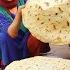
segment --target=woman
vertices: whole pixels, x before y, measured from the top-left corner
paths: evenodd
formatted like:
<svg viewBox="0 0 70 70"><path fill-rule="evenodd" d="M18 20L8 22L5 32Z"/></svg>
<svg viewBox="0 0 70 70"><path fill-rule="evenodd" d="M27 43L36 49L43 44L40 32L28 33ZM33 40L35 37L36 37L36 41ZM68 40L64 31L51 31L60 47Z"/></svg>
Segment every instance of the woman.
<svg viewBox="0 0 70 70"><path fill-rule="evenodd" d="M36 55L40 55L41 52L44 52L44 50L41 51L41 50L44 46L44 44L46 48L45 48L43 49L48 49L48 51L51 49L46 47L50 47L48 46L47 45L47 44L41 42L32 36L28 30L24 27L23 31L21 27L20 29L22 18L22 14L21 16L22 12L20 8L18 8L16 16L13 15L10 11L10 9L15 8L13 7L17 6L18 2L18 0L0 0L0 43L1 57L2 60L4 65L7 65L13 61L16 60L24 59L25 58ZM34 51L34 52L31 51L35 50ZM35 46L34 44L35 42ZM47 50L46 51L47 53ZM33 54L34 53L36 54Z"/></svg>
<svg viewBox="0 0 70 70"><path fill-rule="evenodd" d="M15 60L18 60L24 58L29 57L28 47L27 49L26 45L27 39L29 35L29 32L24 33L24 32L21 31L23 30L19 30L19 28L21 20L21 12L19 9L17 12L16 18L13 14L10 14L12 13L8 10L16 6L18 2L18 0L9 0L11 1L7 0L6 1L4 0L0 0L0 32L1 30L0 35L0 47L2 55L2 60L4 65L6 65ZM12 30L14 31L11 31L11 29L12 25L13 26ZM13 18L15 17L15 19ZM14 22L13 20L14 19ZM25 39L22 39L23 38Z"/></svg>

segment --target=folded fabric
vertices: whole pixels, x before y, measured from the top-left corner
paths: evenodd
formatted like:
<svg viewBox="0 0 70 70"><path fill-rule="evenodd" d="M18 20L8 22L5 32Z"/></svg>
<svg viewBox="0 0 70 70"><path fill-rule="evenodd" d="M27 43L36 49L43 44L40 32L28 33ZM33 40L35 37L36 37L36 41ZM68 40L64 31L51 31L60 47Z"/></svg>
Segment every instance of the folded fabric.
<svg viewBox="0 0 70 70"><path fill-rule="evenodd" d="M50 51L49 43L44 43L37 39L31 35L30 35L28 39L28 42L27 43L31 56L36 56L41 54L39 53L45 53Z"/></svg>
<svg viewBox="0 0 70 70"><path fill-rule="evenodd" d="M2 60L4 65L6 65L12 62L13 61L23 59L29 57L29 52L27 46L27 42L29 35L29 33L25 34L25 37L24 35L22 40L19 40L19 38L14 38L16 39L11 38L7 33L0 33L0 47L2 55Z"/></svg>

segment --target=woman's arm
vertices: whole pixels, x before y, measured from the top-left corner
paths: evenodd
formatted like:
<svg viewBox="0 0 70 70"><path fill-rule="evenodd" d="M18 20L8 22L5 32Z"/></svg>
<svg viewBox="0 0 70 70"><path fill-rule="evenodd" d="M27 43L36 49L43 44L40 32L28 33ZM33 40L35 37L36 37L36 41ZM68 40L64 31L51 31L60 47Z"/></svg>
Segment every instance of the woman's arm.
<svg viewBox="0 0 70 70"><path fill-rule="evenodd" d="M12 23L8 28L8 33L12 38L16 38L14 37L18 36L18 33L22 19L22 15L20 14L22 14L21 9L18 9L16 16L13 22Z"/></svg>

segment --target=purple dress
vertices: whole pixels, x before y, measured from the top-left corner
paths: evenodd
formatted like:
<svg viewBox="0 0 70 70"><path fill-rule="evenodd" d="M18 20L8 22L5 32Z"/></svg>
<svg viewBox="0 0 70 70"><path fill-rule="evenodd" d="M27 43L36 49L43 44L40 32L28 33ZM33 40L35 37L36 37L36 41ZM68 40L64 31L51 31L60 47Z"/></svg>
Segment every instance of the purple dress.
<svg viewBox="0 0 70 70"><path fill-rule="evenodd" d="M26 33L21 30L19 30L18 35L18 37L14 38L12 38L8 35L7 30L9 26L12 22L13 21L9 21L6 17L3 16L5 15L0 14L0 54L1 52L0 56L2 60L4 65L7 65L13 61L22 59L26 58L30 56L29 51L27 45L28 38L30 34L28 31ZM14 15L12 13L11 17L14 19Z"/></svg>

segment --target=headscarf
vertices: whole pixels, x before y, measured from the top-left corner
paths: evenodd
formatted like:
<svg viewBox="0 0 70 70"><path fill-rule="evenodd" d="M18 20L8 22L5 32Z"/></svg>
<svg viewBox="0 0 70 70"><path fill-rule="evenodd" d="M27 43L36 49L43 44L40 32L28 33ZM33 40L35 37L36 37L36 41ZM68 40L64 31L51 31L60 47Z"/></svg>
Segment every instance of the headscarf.
<svg viewBox="0 0 70 70"><path fill-rule="evenodd" d="M18 6L24 5L25 4L25 0L18 0Z"/></svg>
<svg viewBox="0 0 70 70"><path fill-rule="evenodd" d="M2 6L7 9L10 9L14 7L18 4L18 0L14 0L10 1L0 0L0 6Z"/></svg>
<svg viewBox="0 0 70 70"><path fill-rule="evenodd" d="M27 0L18 0L18 7L24 5L25 5L25 4ZM20 28L24 33L28 32L28 30L22 23Z"/></svg>

